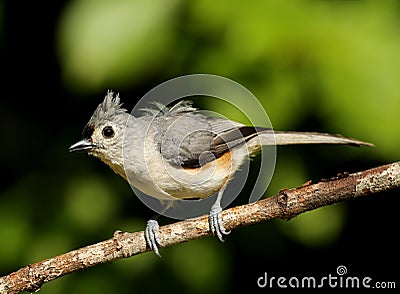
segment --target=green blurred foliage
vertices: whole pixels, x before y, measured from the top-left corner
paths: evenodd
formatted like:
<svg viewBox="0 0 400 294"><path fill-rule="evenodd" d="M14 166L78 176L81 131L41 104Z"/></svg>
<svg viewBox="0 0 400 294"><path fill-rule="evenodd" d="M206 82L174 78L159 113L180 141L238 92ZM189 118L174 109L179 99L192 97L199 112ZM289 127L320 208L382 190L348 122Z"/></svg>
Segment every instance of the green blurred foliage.
<svg viewBox="0 0 400 294"><path fill-rule="evenodd" d="M310 248L317 248L330 245L339 237L345 222L345 213L342 205L336 205L334 206L327 206L310 212L304 213L286 223L280 223L282 231L290 238Z"/></svg>
<svg viewBox="0 0 400 294"><path fill-rule="evenodd" d="M276 172L266 195L273 195L281 189L300 185L308 180L332 176L344 167L354 169L357 163L364 166L370 161L390 161L398 159L400 125L398 117L400 106L400 15L398 1L318 1L314 0L280 1L187 1L72 0L65 3L57 20L55 47L64 88L69 97L94 96L109 88L119 91L124 102L138 97L125 97L124 92L146 85L145 92L158 83L180 75L195 73L217 74L233 79L246 87L261 101L275 129L325 131L357 138L375 143L375 149L353 149L346 147L302 147L279 149ZM142 230L147 216L133 213L147 208L134 197L129 187L100 162L86 156L60 153L79 136L78 130L70 128L56 138L54 147L43 159L43 165L28 171L17 181L2 191L0 209L0 269L3 274L33 262L108 238L117 229L129 231ZM95 268L60 279L45 286L40 293L126 293L127 289L138 292L228 292L235 257L229 255L229 249L212 239L206 239L161 250L162 260L149 253ZM245 238L236 244L250 255L283 256L290 241L311 250L333 246L345 228L347 213L345 205L336 205L304 214L288 222L276 222L232 233ZM231 119L246 121L242 113L216 103L212 107ZM17 145L12 151L14 159L20 155ZM0 2L0 30L2 26L2 2ZM252 250L246 247L262 244ZM103 98L97 97L94 106Z"/></svg>
<svg viewBox="0 0 400 294"><path fill-rule="evenodd" d="M173 17L177 8L178 1L133 1L127 0L107 1L82 0L70 2L60 20L59 45L62 67L68 86L73 88L93 90L105 85L119 87L128 84L137 76L145 75L151 72L158 63L159 58L166 56L175 38L173 37L176 33L173 27Z"/></svg>
<svg viewBox="0 0 400 294"><path fill-rule="evenodd" d="M91 232L100 226L104 226L105 222L113 216L117 211L118 202L112 200L117 197L110 186L105 183L98 178L87 176L86 177L73 180L67 185L69 185L66 189L64 218L71 226L75 226L84 232L86 231ZM94 202L96 207L91 208Z"/></svg>

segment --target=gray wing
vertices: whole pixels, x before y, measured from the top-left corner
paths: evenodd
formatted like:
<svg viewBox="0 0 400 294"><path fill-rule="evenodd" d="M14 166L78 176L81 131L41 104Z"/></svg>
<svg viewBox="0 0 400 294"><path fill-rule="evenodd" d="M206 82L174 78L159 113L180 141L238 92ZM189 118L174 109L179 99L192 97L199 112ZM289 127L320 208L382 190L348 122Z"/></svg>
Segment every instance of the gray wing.
<svg viewBox="0 0 400 294"><path fill-rule="evenodd" d="M199 162L201 154L210 150L211 143L215 135L212 131L205 117L199 115L189 114L184 114L184 115L159 118L164 121L161 123L162 127L158 131L158 135L156 140L159 152L161 153L164 158L175 164L183 166L197 166Z"/></svg>
<svg viewBox="0 0 400 294"><path fill-rule="evenodd" d="M155 140L158 150L165 159L177 165L185 166L198 165L201 154L210 150L211 142L215 136L209 123L207 117L199 113L191 105L191 101L182 101L170 108L165 108L161 111L157 113L153 120L152 124L155 130Z"/></svg>
<svg viewBox="0 0 400 294"><path fill-rule="evenodd" d="M250 149L255 151L259 150L261 145L281 145L304 144L345 144L358 146L363 145L371 146L372 144L341 136L323 133L305 132L275 132L271 129L248 126L235 122L221 118L214 118L208 117L196 111L189 102L181 102L169 109L162 111L152 119L156 143L159 151L165 159L177 165L192 168L199 167L206 163L216 159L231 149L247 142ZM251 140L258 136L259 140Z"/></svg>
<svg viewBox="0 0 400 294"><path fill-rule="evenodd" d="M219 157L233 147L243 143L249 138L257 134L257 129L252 127L246 127L241 124L221 118L214 118L208 117L196 111L191 108L187 108L187 102L184 104L176 105L169 110L156 117L154 125L157 127L155 140L159 151L165 159L180 166L193 168L198 167Z"/></svg>

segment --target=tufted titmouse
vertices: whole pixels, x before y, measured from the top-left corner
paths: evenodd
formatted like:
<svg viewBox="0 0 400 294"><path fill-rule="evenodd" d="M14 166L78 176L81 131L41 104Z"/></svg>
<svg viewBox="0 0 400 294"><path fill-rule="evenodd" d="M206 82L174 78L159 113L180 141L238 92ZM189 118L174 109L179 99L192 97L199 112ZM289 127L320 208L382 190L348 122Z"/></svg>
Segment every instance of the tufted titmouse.
<svg viewBox="0 0 400 294"><path fill-rule="evenodd" d="M181 199L206 198L218 192L215 203L211 206L209 217L210 230L222 241L224 236L230 233L223 226L221 215L221 199L227 184L248 157L257 153L263 145L318 144L340 144L374 146L369 143L337 135L311 132L276 132L271 129L248 126L222 118L209 117L201 113L188 101L181 101L170 108L156 103L157 108L147 109L143 115L137 117L130 114L121 105L119 95L115 95L109 90L103 102L99 104L83 131L83 139L70 147L69 151L86 151L91 155L99 158L132 185L147 195L162 199L173 197ZM150 219L146 225L145 235L148 246L159 255L158 248L160 244L157 219ZM205 174L210 175L203 181L198 181L198 177Z"/></svg>

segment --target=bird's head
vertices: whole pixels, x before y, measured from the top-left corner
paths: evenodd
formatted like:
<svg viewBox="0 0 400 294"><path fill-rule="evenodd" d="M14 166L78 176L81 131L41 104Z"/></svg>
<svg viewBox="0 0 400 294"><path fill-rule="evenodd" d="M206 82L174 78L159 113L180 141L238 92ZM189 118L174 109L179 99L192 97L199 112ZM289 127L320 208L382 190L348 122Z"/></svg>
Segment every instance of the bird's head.
<svg viewBox="0 0 400 294"><path fill-rule="evenodd" d="M122 162L116 162L118 161L122 161L122 152L124 131L126 126L127 121L130 115L125 108L123 108L118 94L114 95L113 91L108 91L103 102L99 104L83 131L82 135L83 139L69 147L69 152L81 151L85 151L89 154L97 157L109 165L114 169L113 165L116 164L122 165Z"/></svg>

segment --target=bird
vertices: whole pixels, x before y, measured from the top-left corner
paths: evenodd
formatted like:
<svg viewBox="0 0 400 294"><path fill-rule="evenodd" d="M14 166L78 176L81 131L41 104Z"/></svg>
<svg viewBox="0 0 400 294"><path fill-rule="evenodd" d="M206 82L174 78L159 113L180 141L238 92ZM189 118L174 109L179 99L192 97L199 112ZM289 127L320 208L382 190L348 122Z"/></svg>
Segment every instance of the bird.
<svg viewBox="0 0 400 294"><path fill-rule="evenodd" d="M182 100L170 106L155 101L151 107L142 110L141 114L134 116L123 107L119 95L109 90L104 99L97 107L82 132L82 139L68 148L70 152L83 151L101 160L131 185L148 196L172 203L171 199L204 199L217 194L214 204L210 207L208 219L211 232L222 242L230 232L223 225L221 201L225 190L236 173L248 158L259 153L262 146L306 144L340 144L358 146L373 146L373 144L335 134L313 132L275 131L270 128L249 126L224 118L207 116L194 107L190 100ZM146 244L160 257L159 249L161 245L157 217L152 217L147 223L145 231Z"/></svg>

